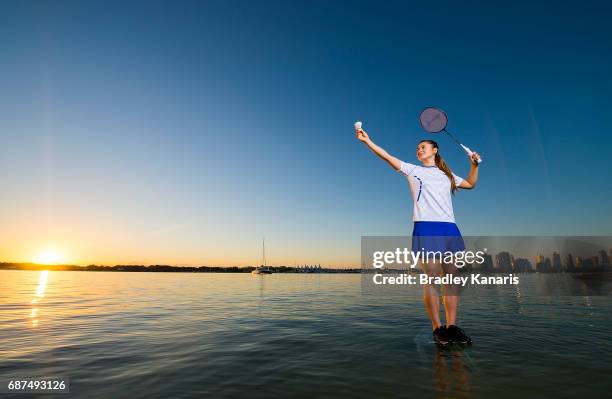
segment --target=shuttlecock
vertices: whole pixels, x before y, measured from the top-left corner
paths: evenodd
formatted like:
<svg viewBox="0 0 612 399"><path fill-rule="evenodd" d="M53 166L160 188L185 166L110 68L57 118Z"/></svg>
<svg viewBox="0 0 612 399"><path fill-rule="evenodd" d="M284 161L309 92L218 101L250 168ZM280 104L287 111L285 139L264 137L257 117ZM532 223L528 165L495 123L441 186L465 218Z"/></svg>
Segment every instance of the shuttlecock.
<svg viewBox="0 0 612 399"><path fill-rule="evenodd" d="M362 128L362 122L360 121L358 121L354 123L354 126L356 130L358 130Z"/></svg>

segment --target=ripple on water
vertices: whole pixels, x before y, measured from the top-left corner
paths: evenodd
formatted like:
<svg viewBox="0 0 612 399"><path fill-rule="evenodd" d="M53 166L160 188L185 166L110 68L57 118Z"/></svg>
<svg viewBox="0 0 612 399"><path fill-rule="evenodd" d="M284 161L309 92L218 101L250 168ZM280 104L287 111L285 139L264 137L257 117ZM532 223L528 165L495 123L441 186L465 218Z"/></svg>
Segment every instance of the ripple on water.
<svg viewBox="0 0 612 399"><path fill-rule="evenodd" d="M571 393L591 397L610 388L607 375L612 357L606 349L612 327L610 316L612 304L608 297L574 297L558 298L513 296L507 293L462 299L459 322L476 341L471 347L440 350L432 343L430 326L420 298L395 294L380 296L362 294L360 275L274 275L263 278L237 274L121 273L50 272L44 296L35 298L37 273L25 272L0 273L0 335L0 375L30 376L59 375L70 377L72 396L85 398L122 397L140 398L166 396L174 398L213 397L331 396L356 398L378 396L409 397L549 397L570 397L558 381L574 381Z"/></svg>

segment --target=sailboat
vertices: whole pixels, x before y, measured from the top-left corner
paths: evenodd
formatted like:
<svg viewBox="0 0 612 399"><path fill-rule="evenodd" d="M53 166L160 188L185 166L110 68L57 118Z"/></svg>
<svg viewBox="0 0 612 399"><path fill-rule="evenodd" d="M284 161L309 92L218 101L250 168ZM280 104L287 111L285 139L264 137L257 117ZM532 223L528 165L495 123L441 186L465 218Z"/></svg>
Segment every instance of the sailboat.
<svg viewBox="0 0 612 399"><path fill-rule="evenodd" d="M263 252L262 261L263 261L261 266L256 267L251 273L252 274L272 274L272 272L268 266L266 266L265 245L265 237L262 241L262 254Z"/></svg>

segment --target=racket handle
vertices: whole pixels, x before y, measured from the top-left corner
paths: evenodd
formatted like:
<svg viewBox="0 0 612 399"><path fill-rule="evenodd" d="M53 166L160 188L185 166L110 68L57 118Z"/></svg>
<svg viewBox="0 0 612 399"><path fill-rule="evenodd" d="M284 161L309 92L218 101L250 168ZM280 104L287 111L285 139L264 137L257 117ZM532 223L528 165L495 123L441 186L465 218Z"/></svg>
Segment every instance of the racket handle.
<svg viewBox="0 0 612 399"><path fill-rule="evenodd" d="M468 147L462 144L460 144L469 156L471 157L473 153ZM477 161L477 163L481 163L482 162L482 158L479 158Z"/></svg>

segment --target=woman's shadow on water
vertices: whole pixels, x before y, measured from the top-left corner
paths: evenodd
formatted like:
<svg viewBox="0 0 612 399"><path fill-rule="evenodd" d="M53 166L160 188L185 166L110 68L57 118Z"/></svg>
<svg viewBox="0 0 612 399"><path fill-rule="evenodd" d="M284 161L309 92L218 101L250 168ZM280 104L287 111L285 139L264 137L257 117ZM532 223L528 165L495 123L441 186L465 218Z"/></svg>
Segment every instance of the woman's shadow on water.
<svg viewBox="0 0 612 399"><path fill-rule="evenodd" d="M469 347L454 345L450 345L443 347L436 344L432 338L430 328L424 328L419 332L415 338L415 343L417 347L417 352L421 361L422 366L431 365L433 379L437 393L439 398L451 397L468 398L472 397L471 380L473 373L477 371L477 367L469 355Z"/></svg>

